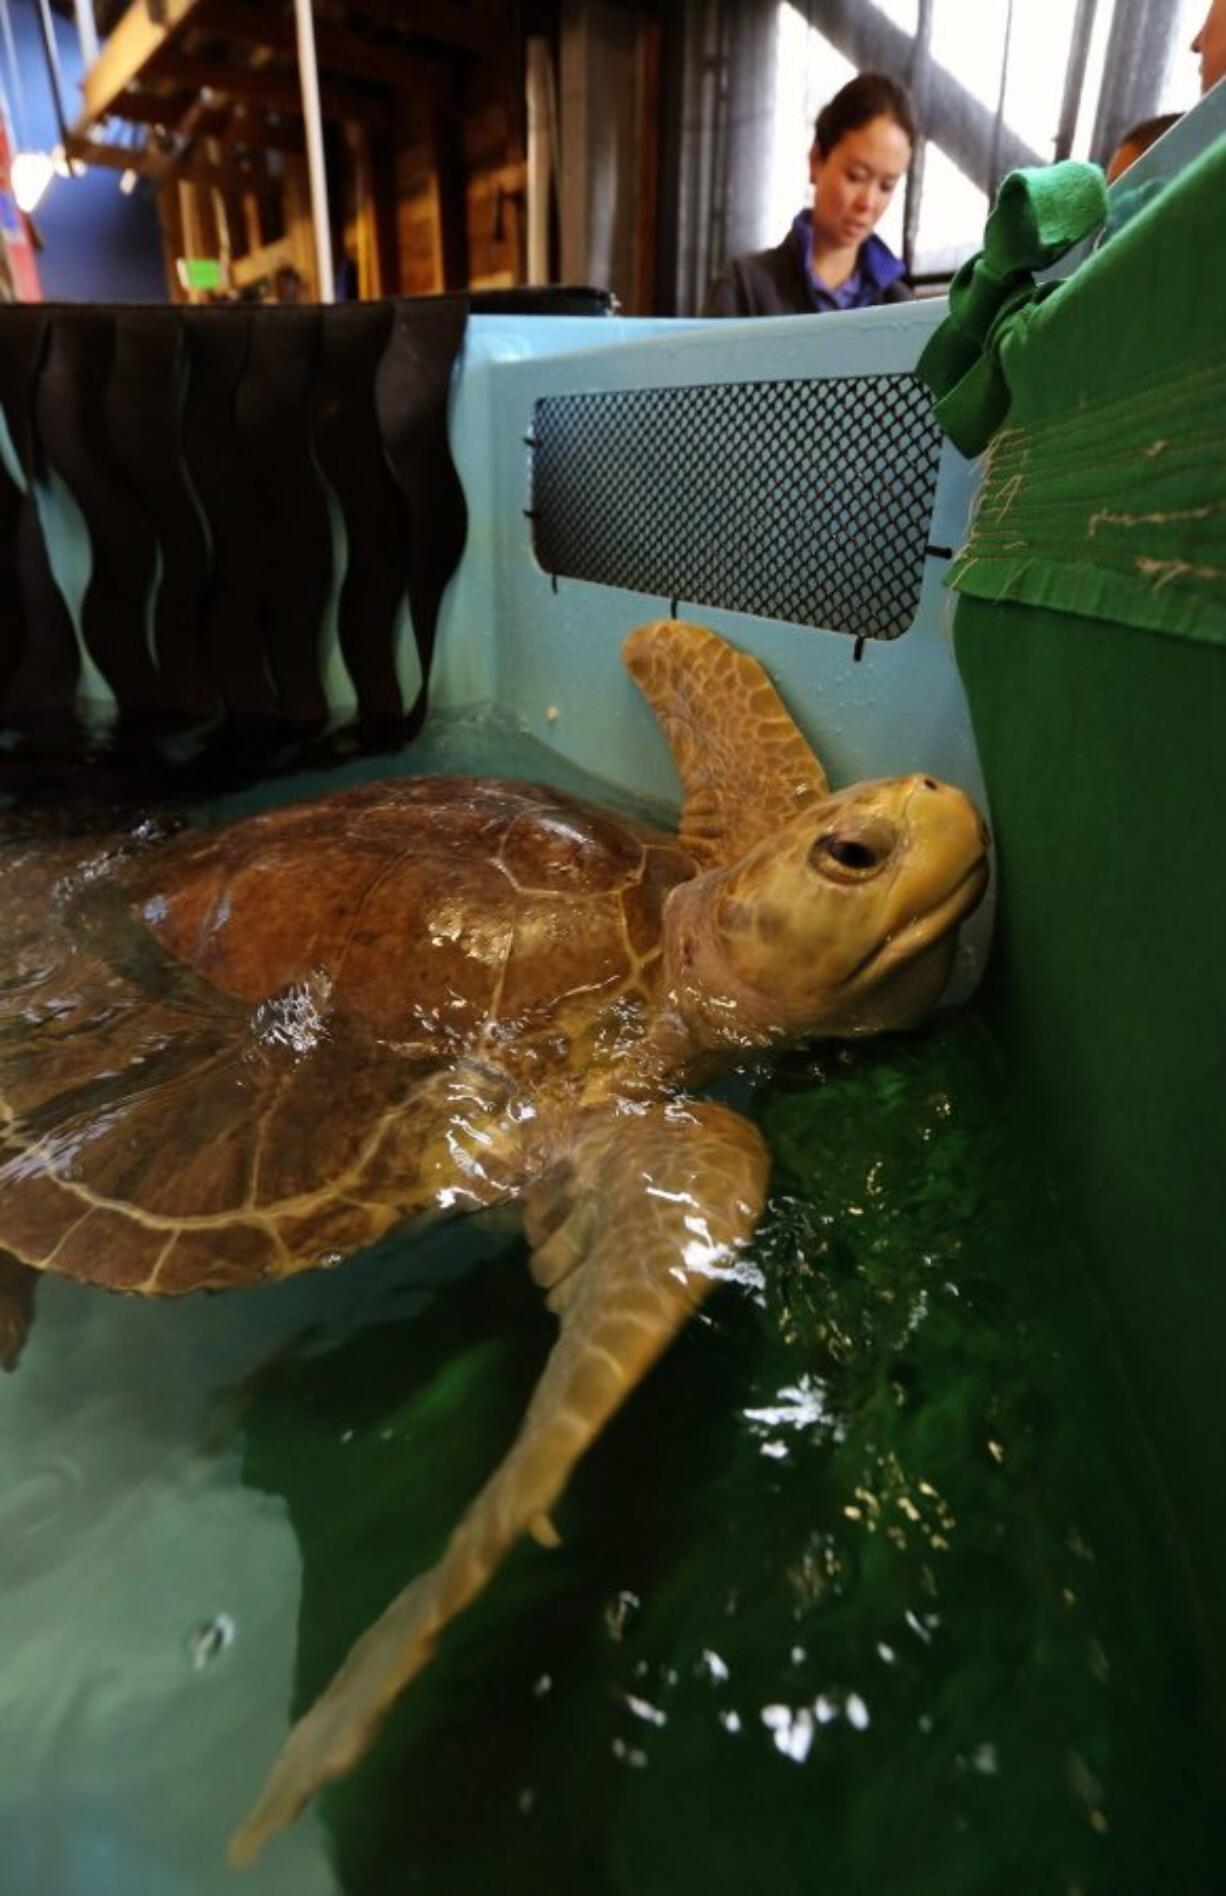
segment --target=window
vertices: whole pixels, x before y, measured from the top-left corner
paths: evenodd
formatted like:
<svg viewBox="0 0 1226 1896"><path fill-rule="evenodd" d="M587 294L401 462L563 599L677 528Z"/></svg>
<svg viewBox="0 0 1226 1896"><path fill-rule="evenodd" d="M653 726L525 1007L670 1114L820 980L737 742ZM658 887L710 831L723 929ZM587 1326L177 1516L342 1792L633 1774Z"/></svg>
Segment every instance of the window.
<svg viewBox="0 0 1226 1896"><path fill-rule="evenodd" d="M1208 0L1172 0L1161 46L1128 42L1118 33L1140 15L1128 0L1022 0L933 0L926 70L925 157L913 215L912 272L920 277L948 274L980 245L990 186L1017 164L1050 162L1055 155L1078 20L1092 20L1070 149L1072 157L1089 157L1095 143L1112 142L1126 126L1099 123L1101 103L1109 120L1116 97L1153 100L1136 116L1189 108L1199 95L1198 63L1188 49ZM774 113L766 204L770 218L758 241L776 241L808 196L806 156L817 111L856 71L874 66L899 76L916 70L917 0L858 0L855 7L787 3L778 6ZM895 251L903 251L904 202L901 190L878 230ZM1107 56L1126 43L1137 68L1123 88ZM1104 78L1114 81L1110 96L1104 96Z"/></svg>

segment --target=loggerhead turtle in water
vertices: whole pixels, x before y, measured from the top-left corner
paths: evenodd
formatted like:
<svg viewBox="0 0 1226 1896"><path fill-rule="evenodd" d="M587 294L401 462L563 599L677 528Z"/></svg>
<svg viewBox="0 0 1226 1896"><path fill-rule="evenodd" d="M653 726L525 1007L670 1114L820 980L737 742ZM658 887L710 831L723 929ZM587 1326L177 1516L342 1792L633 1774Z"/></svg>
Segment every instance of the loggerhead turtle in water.
<svg viewBox="0 0 1226 1896"><path fill-rule="evenodd" d="M834 792L759 663L700 627L662 620L631 633L623 657L662 725L683 782L683 811L676 838L546 787L474 778L400 778L90 860L12 839L0 856L0 1241L13 1259L0 1301L10 1358L20 1344L32 1268L146 1296L237 1287L336 1262L407 1220L521 1200L533 1274L561 1328L512 1448L465 1513L436 1565L411 1582L353 1648L326 1692L292 1731L230 1853L241 1864L369 1746L390 1703L430 1656L441 1629L479 1593L521 1533L554 1542L550 1513L579 1457L732 1262L763 1209L769 1160L758 1131L734 1111L685 1090L749 1052L819 1035L846 1036L915 1024L935 1003L949 974L958 928L987 886L986 827L965 794L919 775Z"/></svg>

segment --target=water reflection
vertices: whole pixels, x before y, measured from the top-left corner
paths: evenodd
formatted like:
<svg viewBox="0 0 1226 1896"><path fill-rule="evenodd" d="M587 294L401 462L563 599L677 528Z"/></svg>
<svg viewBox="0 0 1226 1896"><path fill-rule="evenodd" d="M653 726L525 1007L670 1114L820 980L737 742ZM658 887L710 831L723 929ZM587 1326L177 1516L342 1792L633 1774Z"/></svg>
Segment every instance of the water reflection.
<svg viewBox="0 0 1226 1896"><path fill-rule="evenodd" d="M56 1282L43 1286L38 1329L20 1369L0 1387L0 1614L6 1657L0 1699L0 1832L4 1833L4 1896L214 1896L222 1872L218 1823L240 1810L270 1746L281 1739L295 1654L301 1555L285 1509L236 1483L233 1454L203 1459L198 1449L219 1392L250 1371L270 1337L236 1329L233 1310L163 1306L155 1311ZM259 1886L271 1896L328 1896L338 1888L315 1825L307 1825Z"/></svg>
<svg viewBox="0 0 1226 1896"><path fill-rule="evenodd" d="M319 1799L343 1888L362 1891L395 1864L405 1886L540 1890L600 1887L607 1837L605 1773L643 1772L668 1725L677 1672L652 1666L641 1654L642 1611L680 1556L704 1487L718 1470L734 1417L716 1418L702 1440L686 1439L693 1413L666 1380L650 1380L590 1456L559 1511L562 1546L546 1554L529 1542L510 1557L498 1580L446 1634L434 1661L391 1713L376 1748L353 1777ZM405 1321L388 1320L305 1360L290 1357L263 1373L243 1414L243 1480L283 1495L304 1557L293 1708L308 1705L362 1627L407 1577L432 1561L458 1512L501 1453L548 1350L552 1326L529 1279L521 1245L505 1249ZM696 1331L680 1339L671 1362L696 1399L714 1405L714 1375L749 1339L728 1334L709 1363Z"/></svg>

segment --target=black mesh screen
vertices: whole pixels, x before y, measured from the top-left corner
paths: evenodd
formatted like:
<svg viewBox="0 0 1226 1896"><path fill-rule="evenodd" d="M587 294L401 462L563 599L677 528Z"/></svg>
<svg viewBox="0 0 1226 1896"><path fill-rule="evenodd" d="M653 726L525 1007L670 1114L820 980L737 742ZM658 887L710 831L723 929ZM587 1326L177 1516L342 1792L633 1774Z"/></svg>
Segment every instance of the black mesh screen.
<svg viewBox="0 0 1226 1896"><path fill-rule="evenodd" d="M696 386L546 398L536 402L533 428L532 507L535 554L545 571L684 601L710 605L877 638L897 637L912 623L920 589L941 442L928 391L911 375L874 376Z"/></svg>

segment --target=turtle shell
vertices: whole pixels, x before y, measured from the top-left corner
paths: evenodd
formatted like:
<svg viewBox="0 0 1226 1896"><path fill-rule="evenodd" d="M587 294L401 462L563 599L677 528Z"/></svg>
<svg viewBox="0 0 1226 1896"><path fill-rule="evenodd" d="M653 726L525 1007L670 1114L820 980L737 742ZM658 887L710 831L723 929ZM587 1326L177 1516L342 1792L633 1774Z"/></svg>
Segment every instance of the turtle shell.
<svg viewBox="0 0 1226 1896"><path fill-rule="evenodd" d="M671 887L694 874L694 861L672 839L564 793L496 779L404 779L269 812L222 829L190 833L147 850L78 857L25 844L0 859L0 1091L5 1127L0 1183L0 1242L25 1263L120 1289L163 1294L249 1282L336 1260L421 1211L483 1203L521 1188L523 1153L486 1135L516 1087L590 1058L588 1026L608 1008L650 1007L659 967L661 909ZM461 1124L483 1143L478 1167L456 1131Z"/></svg>

